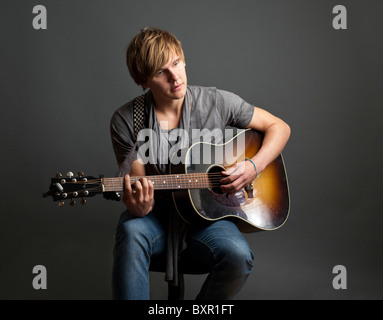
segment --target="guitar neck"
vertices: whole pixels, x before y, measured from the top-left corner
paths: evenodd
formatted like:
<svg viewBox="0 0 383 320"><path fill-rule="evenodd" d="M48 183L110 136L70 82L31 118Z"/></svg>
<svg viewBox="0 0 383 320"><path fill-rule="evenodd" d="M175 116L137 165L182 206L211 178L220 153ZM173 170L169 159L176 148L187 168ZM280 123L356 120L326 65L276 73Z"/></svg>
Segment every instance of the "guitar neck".
<svg viewBox="0 0 383 320"><path fill-rule="evenodd" d="M183 174L165 175L161 175L145 176L148 180L152 181L155 190L171 190L194 189L209 188L213 187L211 180L206 173L195 173L191 174ZM113 178L102 178L103 190L105 192L113 191L120 192L124 190L124 177L115 177ZM135 176L130 178L132 184L144 176Z"/></svg>

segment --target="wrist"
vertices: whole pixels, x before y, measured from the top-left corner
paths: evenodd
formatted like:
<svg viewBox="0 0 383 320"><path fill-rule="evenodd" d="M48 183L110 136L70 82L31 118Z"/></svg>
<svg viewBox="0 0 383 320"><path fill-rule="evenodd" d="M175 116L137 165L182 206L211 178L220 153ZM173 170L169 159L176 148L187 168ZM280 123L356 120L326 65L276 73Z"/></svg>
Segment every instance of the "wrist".
<svg viewBox="0 0 383 320"><path fill-rule="evenodd" d="M255 171L255 179L258 175L258 169L253 160L247 157L244 158L249 161L253 166Z"/></svg>

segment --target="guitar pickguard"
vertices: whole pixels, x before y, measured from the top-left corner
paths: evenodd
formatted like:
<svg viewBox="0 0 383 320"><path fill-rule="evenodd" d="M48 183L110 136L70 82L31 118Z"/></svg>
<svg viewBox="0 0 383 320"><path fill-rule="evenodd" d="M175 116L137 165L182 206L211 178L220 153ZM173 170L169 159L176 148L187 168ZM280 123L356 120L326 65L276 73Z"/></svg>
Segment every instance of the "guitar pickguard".
<svg viewBox="0 0 383 320"><path fill-rule="evenodd" d="M225 194L217 194L211 191L212 198L221 205L231 207L238 207L246 203L246 198L244 190L240 190L234 195L230 197L229 197Z"/></svg>

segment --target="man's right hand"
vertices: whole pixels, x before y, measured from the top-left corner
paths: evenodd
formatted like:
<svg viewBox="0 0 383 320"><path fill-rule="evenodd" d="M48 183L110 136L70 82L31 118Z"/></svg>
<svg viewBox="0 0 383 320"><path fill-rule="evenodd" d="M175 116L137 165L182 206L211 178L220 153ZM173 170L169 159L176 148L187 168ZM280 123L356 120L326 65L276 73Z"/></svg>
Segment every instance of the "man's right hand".
<svg viewBox="0 0 383 320"><path fill-rule="evenodd" d="M130 213L134 216L138 217L142 217L148 214L152 211L154 204L154 187L152 182L144 177L131 184L130 178L129 174L124 177L124 190L122 198L123 203L125 204Z"/></svg>

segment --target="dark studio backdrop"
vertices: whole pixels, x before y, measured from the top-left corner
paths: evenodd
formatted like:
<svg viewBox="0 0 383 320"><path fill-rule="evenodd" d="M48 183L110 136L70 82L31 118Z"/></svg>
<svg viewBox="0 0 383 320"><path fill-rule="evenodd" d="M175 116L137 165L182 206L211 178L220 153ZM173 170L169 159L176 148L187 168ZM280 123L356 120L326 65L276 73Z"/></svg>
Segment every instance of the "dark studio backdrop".
<svg viewBox="0 0 383 320"><path fill-rule="evenodd" d="M56 172L83 171L87 174L113 176L117 169L109 134L109 121L114 110L143 91L130 78L124 59L125 47L136 33L145 26L157 26L173 33L182 41L186 57L189 84L213 86L234 92L249 102L266 109L285 120L292 128L292 137L283 153L290 184L291 210L288 222L280 230L245 235L255 253L254 270L237 299L383 299L383 282L381 184L382 137L381 128L383 94L381 1L306 1L302 0L282 1L207 0L185 1L100 1L13 1L2 1L0 13L1 35L1 134L0 299L111 299L111 267L115 228L124 204L97 197L89 199L86 205L59 207L49 199L41 198ZM151 273L152 298L166 300L167 288L163 273ZM32 268L41 264L47 269L47 289L34 290ZM44 5L47 11L47 29L35 30L32 24L35 15L32 11L36 5ZM347 30L335 30L333 7L339 4L347 8ZM186 276L186 299L193 299L201 286L204 276ZM338 265L346 267L347 288L335 290L333 268Z"/></svg>

